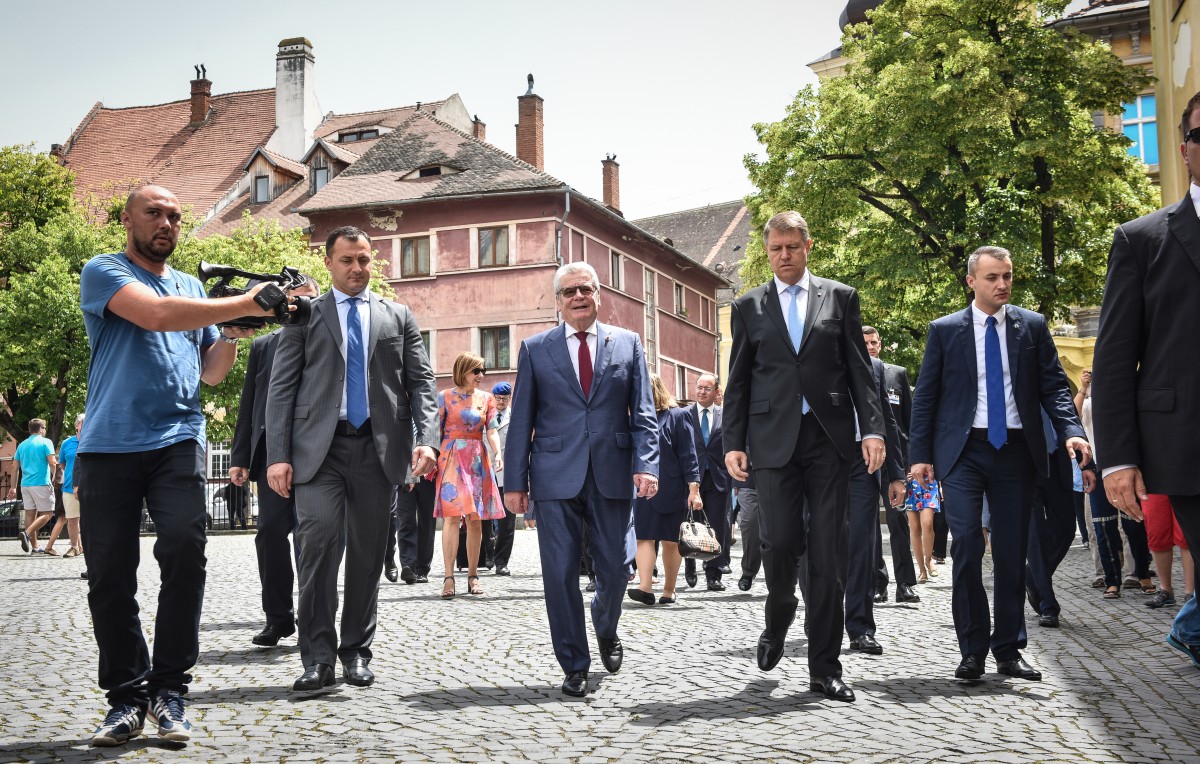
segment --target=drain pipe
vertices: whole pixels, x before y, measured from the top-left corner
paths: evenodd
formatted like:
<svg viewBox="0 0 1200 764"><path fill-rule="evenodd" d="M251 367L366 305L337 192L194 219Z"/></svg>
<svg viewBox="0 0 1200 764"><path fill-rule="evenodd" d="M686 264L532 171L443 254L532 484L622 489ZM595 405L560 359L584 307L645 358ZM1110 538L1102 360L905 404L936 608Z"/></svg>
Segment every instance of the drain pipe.
<svg viewBox="0 0 1200 764"><path fill-rule="evenodd" d="M556 267L560 267L563 263L562 246L562 233L566 220L570 213L570 196L571 190L570 186L566 186L564 200L564 211L556 226L555 254L556 258ZM562 320L561 313L556 309L556 321L561 324ZM557 306L557 294L555 302Z"/></svg>

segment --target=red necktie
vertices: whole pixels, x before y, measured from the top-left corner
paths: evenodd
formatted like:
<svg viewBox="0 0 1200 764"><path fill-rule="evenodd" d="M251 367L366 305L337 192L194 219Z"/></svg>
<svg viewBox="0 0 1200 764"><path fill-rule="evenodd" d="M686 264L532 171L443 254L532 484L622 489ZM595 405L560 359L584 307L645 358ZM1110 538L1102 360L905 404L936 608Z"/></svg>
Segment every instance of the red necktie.
<svg viewBox="0 0 1200 764"><path fill-rule="evenodd" d="M587 342L588 332L579 331L574 335L580 342L578 351L579 381L585 398L590 395L590 390L593 377L593 367L589 348Z"/></svg>

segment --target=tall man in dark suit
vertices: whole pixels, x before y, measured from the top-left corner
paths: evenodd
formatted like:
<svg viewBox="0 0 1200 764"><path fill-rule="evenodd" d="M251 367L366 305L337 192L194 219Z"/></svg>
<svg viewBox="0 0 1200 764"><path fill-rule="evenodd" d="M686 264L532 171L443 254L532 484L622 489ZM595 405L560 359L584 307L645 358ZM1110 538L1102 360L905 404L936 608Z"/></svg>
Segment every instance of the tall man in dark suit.
<svg viewBox="0 0 1200 764"><path fill-rule="evenodd" d="M637 334L596 321L601 300L598 275L589 264L578 262L562 265L554 275L554 289L563 324L522 341L505 450L505 504L513 514L525 514L531 498L536 502L536 516L546 604L555 654L566 675L561 691L576 698L587 694L590 656L578 576L584 527L589 529L596 590L590 609L602 663L610 673L620 670L624 648L616 632L628 578L625 541L632 522L632 495L654 496L658 485L658 427L643 349Z"/></svg>
<svg viewBox="0 0 1200 764"><path fill-rule="evenodd" d="M850 463L861 458L870 473L880 468L885 456L883 416L862 334L858 294L851 286L813 276L806 268L812 242L805 219L797 212L782 212L771 218L764 228L764 243L775 279L737 298L732 305L732 348L724 411L724 441L728 471L736 479L745 479L751 452L760 505L760 534L767 587L766 628L758 642L758 665L765 672L778 664L799 601L795 595L797 558L805 552L808 586L805 625L809 638L810 689L837 700L854 701L854 693L841 678L840 652L848 555L846 519ZM855 444L856 415L862 437L861 446Z"/></svg>
<svg viewBox="0 0 1200 764"><path fill-rule="evenodd" d="M889 496L889 483L881 483L881 495L884 502L894 576L896 580L896 602L901 603L918 603L920 598L913 589L917 582L912 555L911 536L903 505L895 506ZM884 362L886 407L891 409L899 432L898 462L904 471L907 467L908 432L912 397L906 368ZM887 602L888 569L882 557L882 541L881 528L876 523L876 589L874 602ZM871 326L863 326L863 336L869 355L877 360L882 347L881 337L877 329Z"/></svg>
<svg viewBox="0 0 1200 764"><path fill-rule="evenodd" d="M361 230L347 225L329 233L325 260L334 288L314 300L308 325L286 327L278 340L267 408L268 483L285 499L295 489L297 518L300 646L304 672L292 686L297 692L316 692L334 684L333 663L340 657L346 682L359 686L371 685L375 677L368 667L376 624L377 599L390 517L392 486L405 484L407 469L417 478L433 470L438 434L434 378L415 318L405 306L378 297L368 290L373 254L369 237ZM340 647L334 620L337 609L337 575L344 549L347 553Z"/></svg>
<svg viewBox="0 0 1200 764"><path fill-rule="evenodd" d="M695 386L696 402L687 408L694 433L700 472L700 490L705 515L717 534L722 547L722 555L705 563L704 568L708 591L724 591L726 587L722 581L722 566L728 563L722 559L728 553L730 538L730 524L729 520L731 480L725 464L721 430L723 418L722 407L716 403L718 384L714 375L704 374L697 379ZM690 587L696 584L695 560L689 558L685 562L685 580Z"/></svg>
<svg viewBox="0 0 1200 764"><path fill-rule="evenodd" d="M295 527L295 499L286 499L268 488L266 476L266 406L275 351L282 327L253 340L249 354L231 452L230 480L235 486L244 486L248 478L257 482L259 506L255 543L262 595L261 599L266 621L264 628L251 639L258 646L276 646L281 638L295 634L295 619L292 596L294 577L292 562L292 546L287 539ZM305 284L291 294L313 298L319 294L318 284L309 276L305 276Z"/></svg>
<svg viewBox="0 0 1200 764"><path fill-rule="evenodd" d="M1151 493L1168 495L1196 565L1200 565L1200 472L1196 469L1195 454L1200 443L1200 400L1196 383L1200 367L1194 344L1200 333L1200 317L1193 305L1200 286L1200 95L1190 98L1182 117L1183 140L1180 149L1190 177L1189 192L1180 203L1122 225L1116 231L1111 250L1094 363L1093 413L1098 452L1101 456L1105 491L1112 505L1139 521L1143 516L1140 504ZM1200 610L1194 597L1181 608L1167 640L1200 668Z"/></svg>
<svg viewBox="0 0 1200 764"><path fill-rule="evenodd" d="M1026 646L1023 597L1030 508L1037 476L1048 474L1047 449L1040 412L1044 408L1071 457L1082 451L1084 464L1091 457L1047 323L1040 314L1009 305L1013 273L1009 251L987 245L976 250L968 259L967 284L974 292L974 302L964 310L932 321L914 399L909 443L912 475L923 488L934 476L941 481L949 527L953 537L953 616L962 658L954 676L972 681L982 676L989 643L1001 674L1038 681L1042 675L1023 660L1019 651ZM989 621L987 597L982 580L982 560L985 547L981 508L986 494L990 509L990 533L994 574L994 631Z"/></svg>

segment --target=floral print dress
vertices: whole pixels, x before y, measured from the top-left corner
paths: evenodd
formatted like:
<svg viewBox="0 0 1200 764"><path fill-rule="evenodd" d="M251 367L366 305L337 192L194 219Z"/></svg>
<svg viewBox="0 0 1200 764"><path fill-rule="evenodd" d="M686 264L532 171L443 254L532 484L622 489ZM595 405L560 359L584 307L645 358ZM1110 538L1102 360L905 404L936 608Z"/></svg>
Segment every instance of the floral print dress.
<svg viewBox="0 0 1200 764"><path fill-rule="evenodd" d="M496 482L495 474L483 442L485 430L497 428L497 412L492 394L478 390L471 394L463 394L451 389L438 394L439 418L442 430L442 442L437 471L435 517L456 517L477 514L482 520L503 519L505 513Z"/></svg>

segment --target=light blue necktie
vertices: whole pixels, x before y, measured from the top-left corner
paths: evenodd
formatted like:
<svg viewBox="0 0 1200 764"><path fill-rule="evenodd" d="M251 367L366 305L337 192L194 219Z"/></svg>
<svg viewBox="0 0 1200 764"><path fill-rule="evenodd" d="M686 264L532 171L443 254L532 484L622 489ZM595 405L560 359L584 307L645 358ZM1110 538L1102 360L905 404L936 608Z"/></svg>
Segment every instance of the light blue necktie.
<svg viewBox="0 0 1200 764"><path fill-rule="evenodd" d="M998 450L1004 446L1007 440L1007 424L1001 351L995 316L988 316L986 320L985 341L986 398L988 410L988 441Z"/></svg>
<svg viewBox="0 0 1200 764"><path fill-rule="evenodd" d="M703 409L702 413L701 432L704 444L707 446L709 444L710 436L710 432L709 413L707 409Z"/></svg>
<svg viewBox="0 0 1200 764"><path fill-rule="evenodd" d="M799 294L802 288L799 284L788 287L786 291L791 295L787 321L789 334L794 351L798 353L803 336L804 324L799 312L798 301ZM802 400L802 414L807 414L810 408L806 398Z"/></svg>
<svg viewBox="0 0 1200 764"><path fill-rule="evenodd" d="M368 419L368 410L366 398L362 330L358 309L359 298L350 298L348 302L346 360L347 358L347 421L355 428L359 427Z"/></svg>

